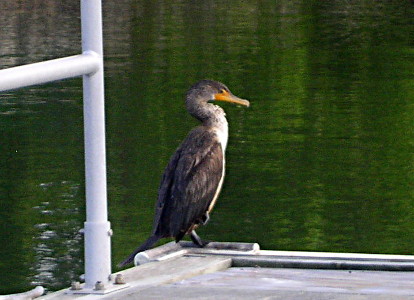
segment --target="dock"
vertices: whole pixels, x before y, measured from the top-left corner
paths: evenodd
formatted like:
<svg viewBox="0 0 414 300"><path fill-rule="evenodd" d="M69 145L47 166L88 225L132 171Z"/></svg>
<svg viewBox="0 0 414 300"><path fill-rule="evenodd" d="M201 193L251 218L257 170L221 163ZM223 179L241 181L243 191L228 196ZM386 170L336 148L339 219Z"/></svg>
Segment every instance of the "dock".
<svg viewBox="0 0 414 300"><path fill-rule="evenodd" d="M259 244L239 243L210 243L204 248L193 247L192 243L188 242L170 243L141 253L136 256L136 261L140 265L112 274L111 282L119 288L107 294L103 288L102 294L82 294L82 285L74 285L70 288L46 295L37 299L51 300L58 299L62 300L117 299L359 299L414 299L414 257L406 255L390 255L278 251L260 250Z"/></svg>

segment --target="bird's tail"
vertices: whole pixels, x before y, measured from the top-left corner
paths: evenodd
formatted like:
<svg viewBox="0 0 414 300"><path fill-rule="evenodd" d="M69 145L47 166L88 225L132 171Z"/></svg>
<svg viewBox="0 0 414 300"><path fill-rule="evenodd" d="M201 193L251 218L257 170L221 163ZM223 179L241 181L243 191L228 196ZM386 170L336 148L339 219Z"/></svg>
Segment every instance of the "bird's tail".
<svg viewBox="0 0 414 300"><path fill-rule="evenodd" d="M118 264L118 267L122 267L128 264L133 262L135 255L140 252L144 251L148 249L157 242L160 238L159 236L153 235L152 235L141 245L132 252L125 260Z"/></svg>

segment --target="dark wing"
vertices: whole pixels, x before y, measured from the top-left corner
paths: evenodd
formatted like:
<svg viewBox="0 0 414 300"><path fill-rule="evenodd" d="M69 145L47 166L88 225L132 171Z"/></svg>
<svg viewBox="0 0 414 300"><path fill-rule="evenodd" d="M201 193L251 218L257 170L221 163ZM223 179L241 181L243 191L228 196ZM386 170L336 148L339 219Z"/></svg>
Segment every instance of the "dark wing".
<svg viewBox="0 0 414 300"><path fill-rule="evenodd" d="M179 160L181 156L182 148L182 144L176 151L171 158L164 172L159 189L158 194L158 199L156 204L154 221L153 226L153 234L159 235L161 237L169 237L173 236L170 233L166 222L161 223L160 221L162 216L164 215L164 219L166 218L165 213L163 213L168 205L169 200L171 197L171 190L175 180L174 174Z"/></svg>
<svg viewBox="0 0 414 300"><path fill-rule="evenodd" d="M154 222L154 233L160 236L176 237L178 234L182 235L188 231L192 225L200 223L216 193L221 179L223 175L223 153L221 145L215 133L201 126L192 131L177 150L171 159L164 173L160 188L156 211L156 216Z"/></svg>

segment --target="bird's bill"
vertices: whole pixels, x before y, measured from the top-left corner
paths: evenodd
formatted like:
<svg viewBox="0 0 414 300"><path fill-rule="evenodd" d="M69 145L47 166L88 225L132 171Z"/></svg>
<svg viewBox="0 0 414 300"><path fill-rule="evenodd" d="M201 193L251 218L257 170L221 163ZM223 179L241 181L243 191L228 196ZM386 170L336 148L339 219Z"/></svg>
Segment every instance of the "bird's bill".
<svg viewBox="0 0 414 300"><path fill-rule="evenodd" d="M214 97L215 100L239 104L242 105L249 107L250 104L248 100L242 99L237 97L230 93L226 91L223 91L223 92L215 94Z"/></svg>

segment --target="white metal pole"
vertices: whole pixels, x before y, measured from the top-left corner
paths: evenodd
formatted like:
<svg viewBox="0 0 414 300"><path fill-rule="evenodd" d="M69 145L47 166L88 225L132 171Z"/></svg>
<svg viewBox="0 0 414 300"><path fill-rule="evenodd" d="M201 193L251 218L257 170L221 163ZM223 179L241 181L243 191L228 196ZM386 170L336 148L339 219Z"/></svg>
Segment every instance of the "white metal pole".
<svg viewBox="0 0 414 300"><path fill-rule="evenodd" d="M92 52L85 52L81 55L78 55L62 58L41 62L0 70L0 91L11 90L32 85L45 83L58 80L80 76L84 74L93 73L99 69L100 63L99 56Z"/></svg>
<svg viewBox="0 0 414 300"><path fill-rule="evenodd" d="M104 95L103 66L102 23L101 0L81 0L82 46L83 53L94 52L100 57L99 69L94 73L83 76L84 102L85 160L86 186L86 208L85 237L85 289L92 289L98 281L105 286L108 282L111 271L111 248L110 241L111 229L108 220L107 205L106 169L105 136Z"/></svg>

